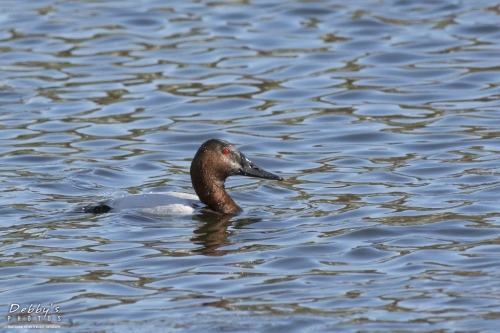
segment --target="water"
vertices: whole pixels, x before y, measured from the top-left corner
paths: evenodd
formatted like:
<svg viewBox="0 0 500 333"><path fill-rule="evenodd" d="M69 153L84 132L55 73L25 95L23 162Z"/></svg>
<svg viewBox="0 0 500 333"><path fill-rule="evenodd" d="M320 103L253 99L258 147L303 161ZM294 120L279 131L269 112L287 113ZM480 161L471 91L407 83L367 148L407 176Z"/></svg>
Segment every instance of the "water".
<svg viewBox="0 0 500 333"><path fill-rule="evenodd" d="M61 325L62 331L83 332L95 331L270 332L497 331L500 323L500 219L497 195L500 184L499 93L500 7L492 1L200 1L5 1L0 1L0 128L1 246L0 290L1 328L10 331L9 325ZM133 211L97 216L73 214L75 207L122 195L171 190L192 193L188 171L192 156L203 141L214 136L234 143L255 163L286 178L282 183L233 176L226 188L246 212L229 220L205 215L159 218ZM51 320L25 316L8 319L12 304L47 307Z"/></svg>

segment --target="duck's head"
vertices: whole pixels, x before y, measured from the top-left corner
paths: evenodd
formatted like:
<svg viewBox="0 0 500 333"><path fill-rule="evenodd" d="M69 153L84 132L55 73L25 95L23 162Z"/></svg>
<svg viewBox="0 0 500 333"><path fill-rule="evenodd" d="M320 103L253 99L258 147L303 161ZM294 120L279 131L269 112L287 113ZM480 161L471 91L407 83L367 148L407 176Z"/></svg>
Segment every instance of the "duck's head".
<svg viewBox="0 0 500 333"><path fill-rule="evenodd" d="M196 193L202 202L217 212L229 214L241 211L241 209L227 193L224 188L224 184L227 177L234 175L240 175L275 180L284 180L279 176L266 171L259 167L251 161L242 153L232 145L226 141L217 139L210 139L202 144L195 155L190 168L191 179Z"/></svg>

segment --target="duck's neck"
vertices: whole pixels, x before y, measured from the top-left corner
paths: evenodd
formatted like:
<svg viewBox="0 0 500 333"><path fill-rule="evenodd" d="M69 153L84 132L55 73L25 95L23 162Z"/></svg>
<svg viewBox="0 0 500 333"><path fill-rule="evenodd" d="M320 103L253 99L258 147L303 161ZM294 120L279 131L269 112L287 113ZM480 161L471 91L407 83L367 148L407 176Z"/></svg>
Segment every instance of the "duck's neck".
<svg viewBox="0 0 500 333"><path fill-rule="evenodd" d="M242 210L239 206L226 191L224 185L224 181L204 181L200 179L199 182L194 182L197 180L193 178L193 186L200 200L206 205L213 210L223 214L235 214L241 212Z"/></svg>

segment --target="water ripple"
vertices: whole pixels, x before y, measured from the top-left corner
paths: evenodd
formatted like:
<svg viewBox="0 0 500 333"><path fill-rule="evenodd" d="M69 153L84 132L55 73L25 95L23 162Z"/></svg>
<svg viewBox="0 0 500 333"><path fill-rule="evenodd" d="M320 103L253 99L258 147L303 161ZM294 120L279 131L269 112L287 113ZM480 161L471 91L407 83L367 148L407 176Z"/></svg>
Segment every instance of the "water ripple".
<svg viewBox="0 0 500 333"><path fill-rule="evenodd" d="M27 2L4 0L0 16L0 125L1 243L0 292L5 316L12 303L61 307L61 326L72 331L180 330L187 332L252 331L497 331L498 321L498 281L499 217L496 200L499 184L498 51L499 47L498 6L487 1L435 1L321 2L207 1L170 4L156 0L138 1L63 2L54 0ZM192 193L189 174L190 160L202 141L214 137L230 140L261 166L287 178L281 183L233 177L226 187L246 212L229 220L201 214L161 218L134 211L98 216L74 214L75 207L122 195L175 190Z"/></svg>

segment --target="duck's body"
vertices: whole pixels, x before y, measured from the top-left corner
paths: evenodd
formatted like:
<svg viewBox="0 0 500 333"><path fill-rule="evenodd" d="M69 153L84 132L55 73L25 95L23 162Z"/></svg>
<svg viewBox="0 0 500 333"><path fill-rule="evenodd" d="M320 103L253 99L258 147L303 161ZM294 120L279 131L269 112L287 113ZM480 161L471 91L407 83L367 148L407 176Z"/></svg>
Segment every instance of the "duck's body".
<svg viewBox="0 0 500 333"><path fill-rule="evenodd" d="M126 209L139 209L147 213L161 215L192 214L197 208L201 208L204 204L213 211L224 214L236 214L243 211L226 191L224 186L226 178L233 175L242 175L277 180L283 180L283 178L268 172L257 166L232 145L226 141L215 139L211 139L202 144L198 150L192 162L190 171L193 187L197 195L178 192L153 193L128 196L117 198L101 204L84 207L84 212L91 213L101 213Z"/></svg>
<svg viewBox="0 0 500 333"><path fill-rule="evenodd" d="M203 204L199 200L197 196L192 194L177 192L159 192L125 196L116 198L96 206L94 206L94 209L110 211L120 211L128 209L136 209L148 214L161 215L178 215L191 214L198 208L202 208ZM106 212L104 211L93 211L99 213Z"/></svg>

